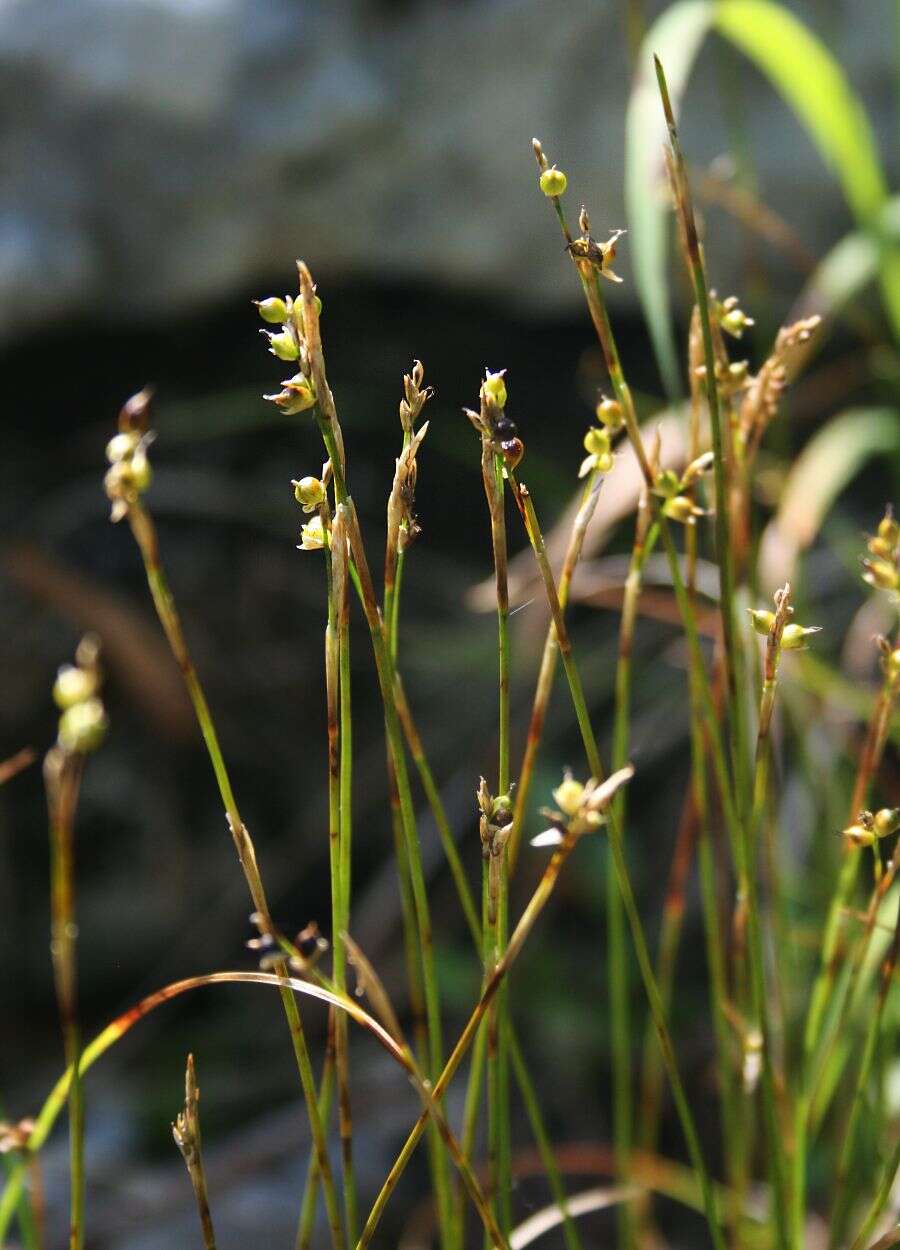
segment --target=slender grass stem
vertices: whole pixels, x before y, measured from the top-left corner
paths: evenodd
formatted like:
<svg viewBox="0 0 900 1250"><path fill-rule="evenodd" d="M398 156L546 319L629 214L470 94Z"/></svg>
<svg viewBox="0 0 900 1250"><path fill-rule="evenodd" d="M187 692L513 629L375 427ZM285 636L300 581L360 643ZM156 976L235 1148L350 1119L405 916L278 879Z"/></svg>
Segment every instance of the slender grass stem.
<svg viewBox="0 0 900 1250"><path fill-rule="evenodd" d="M69 1250L82 1250L84 1242L85 1194L84 1154L84 1105L82 1084L78 1074L80 1034L77 1016L77 990L74 849L74 822L83 771L83 757L56 745L47 755L44 768L50 828L51 876L51 953L66 1065L71 1067L74 1075L69 1092L69 1151L70 1197Z"/></svg>
<svg viewBox="0 0 900 1250"><path fill-rule="evenodd" d="M319 1177L317 1162L313 1153L308 1163L306 1180L295 1242L295 1250L310 1250L314 1231ZM320 1085L318 1107L321 1122L325 1125L329 1123L334 1087L335 1051L335 1013L333 1009L329 1014L327 1042Z"/></svg>
<svg viewBox="0 0 900 1250"><path fill-rule="evenodd" d="M191 659L175 604L160 561L156 531L150 515L138 501L128 508L128 520L142 556L151 593L159 618L183 677L206 745L238 856L255 910L265 931L271 932L271 917L252 841L240 815L214 724L202 686ZM324 1193L333 1250L343 1250L345 1243L336 1189L327 1150L324 1128L319 1115L314 1076L300 1016L294 996L288 988L282 988L281 997L291 1036ZM279 976L286 976L286 962L279 960L275 967Z"/></svg>
<svg viewBox="0 0 900 1250"><path fill-rule="evenodd" d="M193 1055L188 1055L185 1080L186 1088L184 1108L173 1125L173 1135L184 1159L194 1193L205 1250L216 1250L216 1243L203 1161L199 1113L199 1090L196 1083Z"/></svg>
<svg viewBox="0 0 900 1250"><path fill-rule="evenodd" d="M514 871L521 843L534 770L556 672L558 652L552 619L548 625L532 706L527 739L514 796L513 824L507 848L507 853L510 875ZM560 575L558 591L562 611L566 609L573 575L580 557L586 532L596 508L603 478L594 469L586 482L579 509L574 520Z"/></svg>
<svg viewBox="0 0 900 1250"><path fill-rule="evenodd" d="M564 1239L568 1250L582 1250L582 1243L575 1223L570 1214L566 1192L550 1141L544 1125L536 1090L527 1069L517 1037L511 1029L510 1046L510 1056L514 1075L520 1091L533 1134L548 1180L553 1198L562 1215Z"/></svg>
<svg viewBox="0 0 900 1250"><path fill-rule="evenodd" d="M878 1188L861 1226L851 1245L850 1250L865 1250L870 1236L889 1199L900 1165L900 1139L898 1139L890 1157L885 1165Z"/></svg>
<svg viewBox="0 0 900 1250"><path fill-rule="evenodd" d="M333 606L329 605L329 626L333 620L336 631L334 649L337 653L339 712L338 840L331 866L332 878L334 982L340 994L346 990L346 956L343 934L349 929L350 917L352 823L352 772L353 754L350 658L347 536L343 505L338 505L333 525L329 555L332 568L330 581ZM337 1081L343 1181L344 1215L348 1241L355 1241L358 1225L356 1185L353 1158L353 1136L349 1078L348 1031L346 1014L338 1013L335 1023L335 1066ZM334 692L329 695L329 739L331 743L330 725Z"/></svg>

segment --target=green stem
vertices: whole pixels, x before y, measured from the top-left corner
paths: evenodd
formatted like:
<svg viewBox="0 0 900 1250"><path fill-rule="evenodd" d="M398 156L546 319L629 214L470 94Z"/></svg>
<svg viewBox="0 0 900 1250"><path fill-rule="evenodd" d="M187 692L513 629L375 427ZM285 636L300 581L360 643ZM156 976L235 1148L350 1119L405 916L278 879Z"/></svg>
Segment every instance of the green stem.
<svg viewBox="0 0 900 1250"><path fill-rule="evenodd" d="M307 1169L307 1175L295 1243L295 1250L310 1250L314 1230L319 1174L315 1156L311 1155ZM335 1043L334 1014L333 1010L329 1017L328 1038L319 1093L318 1109L321 1122L325 1125L329 1123L334 1086Z"/></svg>
<svg viewBox="0 0 900 1250"><path fill-rule="evenodd" d="M891 1156L886 1164L876 1193L858 1233L849 1250L865 1250L872 1232L880 1216L890 1197L895 1179L900 1168L900 1139L898 1139Z"/></svg>
<svg viewBox="0 0 900 1250"><path fill-rule="evenodd" d="M534 774L534 769L556 671L558 652L552 619L548 625L534 697L526 744L516 786L512 830L507 848L507 852L510 874L515 869L527 814L527 805ZM574 520L560 576L558 590L560 603L564 612L567 605L573 575L581 554L585 535L597 505L602 478L594 469L586 482L579 509Z"/></svg>
<svg viewBox="0 0 900 1250"><path fill-rule="evenodd" d="M577 1227L570 1214L564 1185L542 1117L536 1091L527 1069L517 1037L511 1029L510 1052L513 1072L521 1093L532 1131L548 1180L554 1200L560 1210L563 1220L563 1233L568 1250L583 1250Z"/></svg>

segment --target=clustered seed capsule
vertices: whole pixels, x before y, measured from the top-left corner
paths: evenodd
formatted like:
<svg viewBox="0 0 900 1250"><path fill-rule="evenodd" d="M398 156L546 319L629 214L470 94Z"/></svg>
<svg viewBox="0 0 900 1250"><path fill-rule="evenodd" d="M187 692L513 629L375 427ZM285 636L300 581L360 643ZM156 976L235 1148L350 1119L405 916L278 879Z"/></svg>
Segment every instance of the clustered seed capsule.
<svg viewBox="0 0 900 1250"><path fill-rule="evenodd" d="M878 526L876 534L867 540L868 556L863 559L864 580L877 589L895 593L900 589L900 524L894 517L892 508L888 506Z"/></svg>
<svg viewBox="0 0 900 1250"><path fill-rule="evenodd" d="M625 418L622 406L618 400L610 398L602 394L596 405L596 417L606 428L611 433L616 433L623 427Z"/></svg>
<svg viewBox="0 0 900 1250"><path fill-rule="evenodd" d="M611 436L608 428L591 427L587 432L583 441L583 446L589 454L582 462L579 471L580 479L593 471L603 474L608 473L614 466L614 456L611 445Z"/></svg>
<svg viewBox="0 0 900 1250"><path fill-rule="evenodd" d="M69 753L87 754L97 749L103 741L107 726L106 714L98 694L101 678L98 660L99 643L89 635L79 644L75 665L64 665L59 669L53 689L53 697L61 712L58 728L58 741L60 748Z"/></svg>
<svg viewBox="0 0 900 1250"><path fill-rule="evenodd" d="M326 500L326 488L324 482L319 478L307 475L299 480L292 480L295 499L302 506L304 513L311 513Z"/></svg>
<svg viewBox="0 0 900 1250"><path fill-rule="evenodd" d="M724 331L735 338L740 339L745 329L755 324L752 318L748 317L738 306L739 302L737 296L731 296L717 306L719 324Z"/></svg>
<svg viewBox="0 0 900 1250"><path fill-rule="evenodd" d="M853 847L871 847L876 841L890 836L900 830L900 808L884 808L874 813L867 810L860 811L855 820L843 830L843 836Z"/></svg>
<svg viewBox="0 0 900 1250"><path fill-rule="evenodd" d="M267 340L270 353L283 362L299 364L299 370L291 377L282 381L280 391L264 395L265 400L273 403L284 415L295 415L313 408L316 402L315 388L312 381L308 352L305 340L302 301L270 296L254 303L261 318L269 324L281 324L278 332L261 331ZM317 315L321 313L321 300L315 296Z"/></svg>
<svg viewBox="0 0 900 1250"><path fill-rule="evenodd" d="M150 395L145 389L125 402L119 414L119 431L107 444L106 455L110 465L104 478L105 491L112 504L112 520L117 521L127 513L128 508L150 487L152 472L147 452L154 435L146 428Z"/></svg>

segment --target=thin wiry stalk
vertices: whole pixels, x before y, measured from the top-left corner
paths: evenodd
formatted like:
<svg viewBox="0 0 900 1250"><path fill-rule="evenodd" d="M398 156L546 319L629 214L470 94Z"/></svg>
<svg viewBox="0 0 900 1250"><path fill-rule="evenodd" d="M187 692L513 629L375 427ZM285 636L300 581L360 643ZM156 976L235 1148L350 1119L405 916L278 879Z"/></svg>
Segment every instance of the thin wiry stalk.
<svg viewBox="0 0 900 1250"><path fill-rule="evenodd" d="M82 1250L84 1241L85 1189L84 1160L84 1108L82 1084L77 1074L80 1038L77 1016L77 991L74 859L74 821L83 770L83 757L56 745L47 755L44 768L50 827L51 881L51 952L66 1064L76 1073L69 1090L69 1135L70 1203L69 1250Z"/></svg>
<svg viewBox="0 0 900 1250"><path fill-rule="evenodd" d="M315 1154L311 1154L309 1161L306 1180L295 1242L295 1250L310 1250L315 1223L316 1201L318 1191L319 1175ZM318 1104L320 1118L323 1125L329 1123L334 1086L335 1046L335 1013L333 1009L329 1013L327 1040Z"/></svg>
<svg viewBox="0 0 900 1250"><path fill-rule="evenodd" d="M509 872L513 873L517 860L527 812L527 805L533 778L535 765L555 676L558 654L555 631L551 620L548 625L532 707L527 739L516 786L512 828L507 849ZM574 520L560 575L558 591L562 611L566 609L573 575L580 557L586 532L597 506L602 478L594 469L587 479L578 512Z"/></svg>
<svg viewBox="0 0 900 1250"><path fill-rule="evenodd" d="M803 1058L794 1107L794 1150L792 1183L794 1235L798 1245L805 1218L806 1164L814 1058L820 1039L825 1014L842 961L840 945L845 911L855 886L862 851L849 845L844 849L844 856L824 927L818 973L811 994L804 1027ZM870 720L859 761L848 813L848 824L865 805L871 784L879 766L887 736L895 701L900 690L900 678L888 669Z"/></svg>
<svg viewBox="0 0 900 1250"><path fill-rule="evenodd" d="M636 905L624 853L622 837L615 811L610 808L608 822L608 833L614 867L627 917L630 923L636 955L690 1157L701 1183L707 1220L716 1250L724 1250L715 1197L694 1121L682 1082L659 991L653 971L642 923ZM591 774L598 779L604 776L597 745L589 719L580 678L573 656L542 534L530 495L510 471L509 477L545 586L572 700L582 737Z"/></svg>
<svg viewBox="0 0 900 1250"><path fill-rule="evenodd" d="M272 924L267 898L259 872L253 843L240 815L205 694L189 653L173 597L159 559L158 540L152 518L138 501L128 507L128 520L142 556L152 597L161 623L184 679L208 752L239 859L254 907L264 931L271 932ZM281 997L287 1019L307 1110L320 1175L322 1179L331 1238L335 1250L342 1250L345 1244L336 1189L329 1158L323 1125L319 1115L314 1076L297 1003L288 988L283 988ZM279 976L286 975L286 964L281 959L274 965Z"/></svg>
<svg viewBox="0 0 900 1250"><path fill-rule="evenodd" d="M607 976L609 985L613 1096L613 1133L617 1179L624 1184L629 1179L634 1120L632 1084L629 956L621 896L615 872L608 872L606 897L608 934L607 957ZM624 591L615 679L615 708L611 759L613 772L625 766L630 756L632 653L644 562L655 541L656 530L649 542L650 514L646 483L639 500L634 539ZM635 1230L632 1203L617 1204L616 1215L620 1246L626 1249L634 1243ZM625 828L627 793L624 789L613 800L615 815L621 829Z"/></svg>
<svg viewBox="0 0 900 1250"><path fill-rule="evenodd" d="M850 1250L865 1250L870 1236L890 1197L895 1179L900 1168L900 1140L899 1138L885 1166L878 1188L861 1226L851 1245Z"/></svg>
<svg viewBox="0 0 900 1250"><path fill-rule="evenodd" d="M422 963L425 1004L428 1025L429 1075L433 1082L442 1065L442 1050L439 993L430 916L402 733L395 698L395 673L381 614L378 607L355 507L348 492L341 430L326 374L312 277L305 263L298 262L306 341L317 397L314 413L332 468L337 501L346 507L347 532L372 645L380 692L385 714L386 732L396 777L402 829L408 859ZM436 1195L442 1239L446 1239L450 1224L450 1208L446 1153L438 1148L436 1159Z"/></svg>
<svg viewBox="0 0 900 1250"><path fill-rule="evenodd" d="M173 1125L173 1137L184 1159L194 1193L205 1250L216 1250L215 1234L211 1214L202 1151L199 1111L199 1091L196 1081L193 1056L189 1054L186 1067L184 1107Z"/></svg>
<svg viewBox="0 0 900 1250"><path fill-rule="evenodd" d="M842 1239L851 1205L853 1193L849 1180L850 1167L861 1117L864 1111L877 1046L881 1033L882 1022L900 951L900 911L899 909L891 946L882 963L876 1008L870 1012L853 1100L844 1135L834 1181L835 1195L829 1226L829 1245L833 1250Z"/></svg>
<svg viewBox="0 0 900 1250"><path fill-rule="evenodd" d="M496 589L498 632L498 739L498 795L507 795L509 790L510 672L508 570L502 459L494 452L490 439L482 437L482 477L490 518ZM508 1082L504 1082L504 1063L501 1054L504 1042L501 1018L505 996L500 993L489 1011L487 1051L489 1192L493 1209L498 1211L501 1226L508 1237L511 1225L509 1198L511 1187L508 1123ZM484 975L487 982L502 951L504 936L501 920L501 901L505 893L506 855L504 847L497 855L491 848L482 862L488 888L487 924L484 930Z"/></svg>
<svg viewBox="0 0 900 1250"><path fill-rule="evenodd" d="M564 1239L568 1250L582 1250L582 1243L575 1223L570 1214L565 1188L541 1114L539 1102L535 1088L529 1074L515 1033L511 1031L510 1052L513 1072L519 1087L535 1140L554 1200L562 1215Z"/></svg>
<svg viewBox="0 0 900 1250"><path fill-rule="evenodd" d="M739 796L746 792L746 720L742 684L743 668L736 614L729 500L728 463L720 416L715 354L711 327L707 279L696 227L688 178L663 68L658 56L653 58L673 156L676 201L689 258L695 300L699 315L705 357L707 403L714 456L716 550L720 574L720 607L723 634L734 773Z"/></svg>
<svg viewBox="0 0 900 1250"><path fill-rule="evenodd" d="M331 589L337 637L340 730L339 739L339 840L332 867L334 981L339 993L346 990L346 954L342 935L348 930L351 887L352 797L352 711L349 639L348 557L344 508L338 504L331 535ZM344 1210L348 1241L355 1241L358 1222L356 1187L353 1160L353 1136L349 1081L348 1032L346 1014L338 1013L335 1022L335 1065L337 1077L339 1123L342 1157ZM329 720L332 711L329 699Z"/></svg>

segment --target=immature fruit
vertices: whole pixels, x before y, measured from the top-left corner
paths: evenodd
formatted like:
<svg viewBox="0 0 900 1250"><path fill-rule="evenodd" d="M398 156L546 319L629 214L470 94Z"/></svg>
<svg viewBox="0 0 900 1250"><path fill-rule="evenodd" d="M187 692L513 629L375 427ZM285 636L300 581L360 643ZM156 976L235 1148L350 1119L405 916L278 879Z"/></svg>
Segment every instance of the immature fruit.
<svg viewBox="0 0 900 1250"><path fill-rule="evenodd" d="M53 688L53 698L60 709L65 710L92 697L96 693L97 683L95 674L91 672L73 665L65 665L59 669L56 681Z"/></svg>
<svg viewBox="0 0 900 1250"><path fill-rule="evenodd" d="M255 303L261 318L269 324L278 324L282 323L287 319L289 310L284 300L277 297L269 297Z"/></svg>
<svg viewBox="0 0 900 1250"><path fill-rule="evenodd" d="M617 400L602 396L596 407L596 416L611 433L617 432L624 425L624 413L621 405Z"/></svg>
<svg viewBox="0 0 900 1250"><path fill-rule="evenodd" d="M543 171L540 176L540 188L546 196L555 198L561 196L567 190L567 176L554 166Z"/></svg>
<svg viewBox="0 0 900 1250"><path fill-rule="evenodd" d="M493 373L488 372L482 386L482 390L486 398L499 408L505 408L507 401L507 393L503 371Z"/></svg>
<svg viewBox="0 0 900 1250"><path fill-rule="evenodd" d="M58 735L60 744L65 750L84 754L94 751L101 744L107 728L107 722L102 703L96 698L89 698L73 705L64 711L59 723Z"/></svg>
<svg viewBox="0 0 900 1250"><path fill-rule="evenodd" d="M298 503L306 509L312 509L325 501L326 491L323 481L313 476L305 476L301 479L293 483L295 498Z"/></svg>

